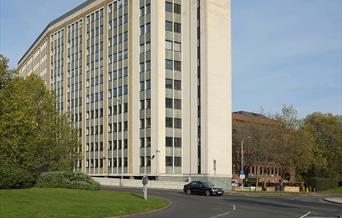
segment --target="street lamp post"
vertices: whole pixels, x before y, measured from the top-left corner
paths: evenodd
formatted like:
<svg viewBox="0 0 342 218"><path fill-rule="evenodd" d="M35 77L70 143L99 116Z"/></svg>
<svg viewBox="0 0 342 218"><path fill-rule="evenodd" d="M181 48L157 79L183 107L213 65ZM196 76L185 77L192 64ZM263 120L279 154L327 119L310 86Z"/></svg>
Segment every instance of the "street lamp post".
<svg viewBox="0 0 342 218"><path fill-rule="evenodd" d="M246 139L242 139L241 142L241 166L240 177L242 180L242 192L244 188L244 176L245 178L244 169L244 157L243 153L244 147L244 141L251 139L251 138L249 135Z"/></svg>
<svg viewBox="0 0 342 218"><path fill-rule="evenodd" d="M119 98L116 98L116 100L120 105L121 103L121 137L122 135L121 140L121 171L120 186L123 186L123 182L124 166L124 115L124 109L123 105L124 105L123 101Z"/></svg>

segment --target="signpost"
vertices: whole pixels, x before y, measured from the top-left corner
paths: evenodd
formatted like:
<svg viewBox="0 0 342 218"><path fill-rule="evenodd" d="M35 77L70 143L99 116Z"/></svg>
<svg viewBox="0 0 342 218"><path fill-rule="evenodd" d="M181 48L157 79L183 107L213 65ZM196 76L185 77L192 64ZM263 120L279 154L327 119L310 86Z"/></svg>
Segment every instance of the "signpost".
<svg viewBox="0 0 342 218"><path fill-rule="evenodd" d="M213 164L214 176L214 182L215 184L214 185L216 186L216 160L213 160Z"/></svg>
<svg viewBox="0 0 342 218"><path fill-rule="evenodd" d="M142 179L143 188L144 198L146 201L147 199L147 188L148 180L148 176L144 175Z"/></svg>
<svg viewBox="0 0 342 218"><path fill-rule="evenodd" d="M242 192L244 188L244 184L245 174L243 170L241 170L240 173L240 178L242 181Z"/></svg>

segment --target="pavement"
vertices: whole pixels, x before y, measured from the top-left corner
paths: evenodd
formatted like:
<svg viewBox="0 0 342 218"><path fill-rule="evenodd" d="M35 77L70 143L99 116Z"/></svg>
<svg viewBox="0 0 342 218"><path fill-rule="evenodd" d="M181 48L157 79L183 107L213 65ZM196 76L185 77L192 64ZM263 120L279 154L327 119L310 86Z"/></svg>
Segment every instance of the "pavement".
<svg viewBox="0 0 342 218"><path fill-rule="evenodd" d="M328 198L324 198L324 200L331 203L342 204L342 197L332 197Z"/></svg>

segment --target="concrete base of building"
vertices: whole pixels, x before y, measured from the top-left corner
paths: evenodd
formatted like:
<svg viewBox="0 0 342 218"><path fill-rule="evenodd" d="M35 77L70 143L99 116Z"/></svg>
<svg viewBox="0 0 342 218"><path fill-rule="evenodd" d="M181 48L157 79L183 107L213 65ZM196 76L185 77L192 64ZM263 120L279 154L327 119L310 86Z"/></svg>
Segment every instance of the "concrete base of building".
<svg viewBox="0 0 342 218"><path fill-rule="evenodd" d="M149 180L148 186L149 188L164 189L179 190L183 190L183 186L189 182L198 180L201 181L208 181L214 184L218 187L220 187L228 191L232 190L231 181L232 177L214 177L202 175L190 175L192 176L186 175L188 176L161 176L155 177L155 180ZM102 185L109 186L120 186L120 179L118 178L94 177L92 177ZM138 179L133 179L124 179L122 185L122 186L127 187L142 187L142 180Z"/></svg>

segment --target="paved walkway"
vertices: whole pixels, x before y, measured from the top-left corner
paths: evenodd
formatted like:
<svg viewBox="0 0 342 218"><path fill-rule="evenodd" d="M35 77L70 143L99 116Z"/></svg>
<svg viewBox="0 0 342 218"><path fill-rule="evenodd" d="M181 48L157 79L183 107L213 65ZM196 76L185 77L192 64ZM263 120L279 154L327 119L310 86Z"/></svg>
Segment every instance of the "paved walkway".
<svg viewBox="0 0 342 218"><path fill-rule="evenodd" d="M329 198L324 198L324 200L332 203L342 204L342 197L333 197Z"/></svg>

